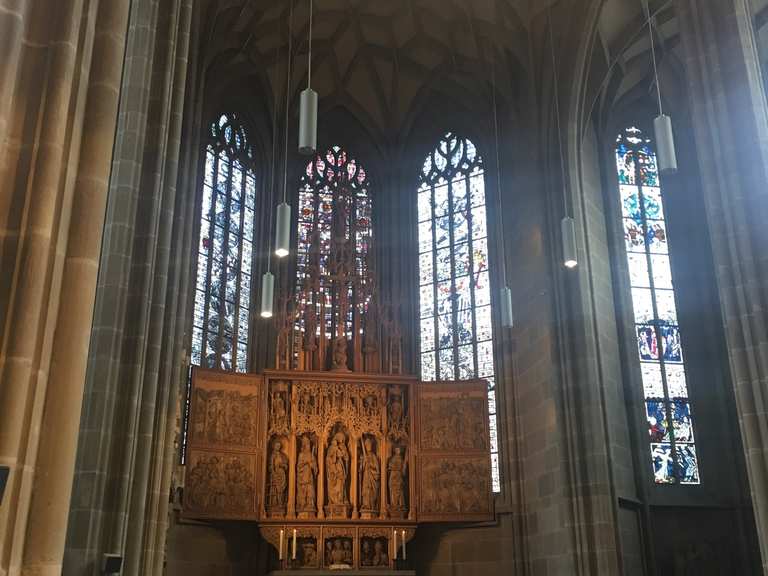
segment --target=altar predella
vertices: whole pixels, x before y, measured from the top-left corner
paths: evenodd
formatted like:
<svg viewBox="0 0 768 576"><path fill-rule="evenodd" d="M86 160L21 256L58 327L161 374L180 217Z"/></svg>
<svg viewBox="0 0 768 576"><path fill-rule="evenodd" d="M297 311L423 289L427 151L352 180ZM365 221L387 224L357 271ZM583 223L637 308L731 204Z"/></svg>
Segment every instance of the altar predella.
<svg viewBox="0 0 768 576"><path fill-rule="evenodd" d="M348 567L361 569L394 568L396 558L402 556L419 523L488 521L493 518L487 388L486 381L424 382L401 373L401 333L392 306L380 303L375 278L371 237L365 236L362 249L354 218L349 217L352 199L343 185L334 192L333 221L329 240L311 230L312 246L306 257L306 276L297 295L283 295L276 324L278 331L276 369L259 374L242 374L194 368L190 393L183 516L193 518L252 520L258 522L263 537L275 547L281 569Z"/></svg>

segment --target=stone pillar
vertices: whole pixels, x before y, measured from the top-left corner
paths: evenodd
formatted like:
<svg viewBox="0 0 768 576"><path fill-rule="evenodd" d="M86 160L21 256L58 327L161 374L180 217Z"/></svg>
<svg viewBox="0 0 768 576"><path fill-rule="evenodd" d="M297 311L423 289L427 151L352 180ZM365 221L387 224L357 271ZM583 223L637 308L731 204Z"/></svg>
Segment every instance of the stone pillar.
<svg viewBox="0 0 768 576"><path fill-rule="evenodd" d="M715 3L693 0L675 0L689 90L695 137L702 179L702 189L712 241L714 263L726 333L726 339L761 551L764 574L768 572L768 249L768 113L757 54L748 0L719 0Z"/></svg>
<svg viewBox="0 0 768 576"><path fill-rule="evenodd" d="M7 493L0 511L0 574L60 574L87 352L116 117L128 6L128 0L110 2L71 0L54 3L33 0L26 2L0 2L0 36L9 56L0 67L0 107L0 153L3 181L12 183L0 200L0 249L11 257L3 260L0 300L5 303L0 316L3 338L0 349L0 462L11 467Z"/></svg>

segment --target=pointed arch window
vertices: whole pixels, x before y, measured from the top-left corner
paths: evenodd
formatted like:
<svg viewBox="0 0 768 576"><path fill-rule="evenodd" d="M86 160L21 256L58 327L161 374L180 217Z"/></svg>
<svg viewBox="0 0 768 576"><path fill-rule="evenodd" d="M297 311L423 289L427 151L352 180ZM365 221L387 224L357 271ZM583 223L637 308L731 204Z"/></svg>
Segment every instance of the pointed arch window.
<svg viewBox="0 0 768 576"><path fill-rule="evenodd" d="M357 302L357 307L350 310L345 322L344 333L351 338L357 315L362 314L369 300L372 283L369 274L370 246L373 234L371 184L365 169L345 150L339 146L334 146L323 153L318 153L306 166L299 183L298 238L297 260L296 294L303 295L299 306L313 306L318 316L324 314L323 322L317 322L316 329L319 333L321 329L329 336L337 333L332 312L332 252L344 249L344 242L354 241L355 260L354 281L349 284L348 302ZM305 327L301 324L297 333L303 333Z"/></svg>
<svg viewBox="0 0 768 576"><path fill-rule="evenodd" d="M630 280L638 358L640 362L649 438L649 452L655 483L660 484L700 484L691 405L688 396L688 388L682 341L678 321L669 255L663 197L652 140L636 127L630 127L618 135L615 148L626 256Z"/></svg>
<svg viewBox="0 0 768 576"><path fill-rule="evenodd" d="M256 186L252 149L247 140L245 130L235 114L224 114L210 125L206 144L205 165L200 223L191 354L191 363L206 367L245 372L248 366L248 348L250 321L251 274Z"/></svg>
<svg viewBox="0 0 768 576"><path fill-rule="evenodd" d="M426 157L420 174L417 198L418 226L420 302L420 354L421 376L422 380L455 380L483 378L489 381L489 409L490 413L493 485L495 493L500 490L491 299L484 169L482 157L469 139L448 132Z"/></svg>

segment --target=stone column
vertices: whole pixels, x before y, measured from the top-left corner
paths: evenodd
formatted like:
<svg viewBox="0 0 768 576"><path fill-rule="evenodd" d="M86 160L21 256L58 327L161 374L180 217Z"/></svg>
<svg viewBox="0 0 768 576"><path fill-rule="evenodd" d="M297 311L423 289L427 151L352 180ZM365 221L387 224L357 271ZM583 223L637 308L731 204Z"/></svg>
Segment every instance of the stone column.
<svg viewBox="0 0 768 576"><path fill-rule="evenodd" d="M43 414L38 457L39 472L35 476L22 574L36 575L61 573L76 451L88 348L114 135L115 131L128 10L128 1L101 1L90 7L89 18L95 18L90 79L88 84L78 168L74 188L69 236L63 267L58 320L53 345L45 410Z"/></svg>
<svg viewBox="0 0 768 576"><path fill-rule="evenodd" d="M59 574L61 567L87 351L118 100L128 2L121 0L112 2L65 0L52 4L43 0L24 2L0 1L0 41L9 58L0 67L0 137L0 162L3 181L11 183L0 198L0 247L9 257L3 261L0 277L1 324L0 361L0 461L12 469L0 516L0 574Z"/></svg>
<svg viewBox="0 0 768 576"><path fill-rule="evenodd" d="M761 551L764 574L768 571L768 249L768 114L753 31L749 2L745 0L719 0L715 3L693 0L675 0L683 48L683 55L689 89L696 143L702 177L702 188L712 241L714 262L726 334L726 339Z"/></svg>

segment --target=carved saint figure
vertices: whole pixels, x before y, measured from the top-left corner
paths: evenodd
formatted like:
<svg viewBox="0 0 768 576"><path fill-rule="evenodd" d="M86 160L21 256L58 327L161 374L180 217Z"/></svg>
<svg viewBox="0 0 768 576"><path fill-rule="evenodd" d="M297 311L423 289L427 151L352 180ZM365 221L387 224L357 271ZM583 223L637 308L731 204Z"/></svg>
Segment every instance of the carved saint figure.
<svg viewBox="0 0 768 576"><path fill-rule="evenodd" d="M302 548L303 553L302 558L302 567L306 567L311 568L317 566L317 558L316 543L314 539L303 541Z"/></svg>
<svg viewBox="0 0 768 576"><path fill-rule="evenodd" d="M328 500L330 505L344 505L348 504L348 500L346 483L349 471L349 453L346 446L346 440L345 436L342 432L338 432L333 438L327 452L325 461L326 467L326 478L328 489Z"/></svg>
<svg viewBox="0 0 768 576"><path fill-rule="evenodd" d="M361 552L361 557L360 562L362 566L372 566L372 553L370 544L369 540L365 539L362 541Z"/></svg>
<svg viewBox="0 0 768 576"><path fill-rule="evenodd" d="M371 565L375 567L383 567L388 566L389 562L388 558L388 554L384 548L384 542L380 539L374 540L374 548L373 555L371 561Z"/></svg>
<svg viewBox="0 0 768 576"><path fill-rule="evenodd" d="M269 481L268 504L270 509L284 507L286 502L287 476L289 463L288 458L282 451L282 445L280 440L274 440L273 447L269 459Z"/></svg>
<svg viewBox="0 0 768 576"><path fill-rule="evenodd" d="M347 559L347 555L344 550L342 540L339 538L333 541L332 549L330 552L330 564L338 566L347 564L346 559Z"/></svg>
<svg viewBox="0 0 768 576"><path fill-rule="evenodd" d="M379 497L380 477L381 472L379 459L374 450L371 438L365 438L364 443L364 455L360 464L361 472L361 511L367 511L369 512L378 510Z"/></svg>
<svg viewBox="0 0 768 576"><path fill-rule="evenodd" d="M299 511L310 511L314 512L316 509L316 493L315 480L318 470L317 460L312 450L311 443L308 436L302 436L301 441L301 447L297 461L298 483L297 506Z"/></svg>
<svg viewBox="0 0 768 576"><path fill-rule="evenodd" d="M399 394L391 396L390 411L390 425L393 429L402 430L403 426L403 407L400 395Z"/></svg>
<svg viewBox="0 0 768 576"><path fill-rule="evenodd" d="M347 342L346 337L342 335L343 336L338 336L334 339L333 348L333 370L348 370L347 363Z"/></svg>
<svg viewBox="0 0 768 576"><path fill-rule="evenodd" d="M287 415L285 401L281 393L277 392L272 394L271 405L271 418L270 427L274 430L278 430L282 428L287 424L286 415Z"/></svg>
<svg viewBox="0 0 768 576"><path fill-rule="evenodd" d="M396 445L393 450L393 454L390 458L388 464L388 479L390 506L392 510L405 510L405 479L407 466L405 461L402 456L402 448Z"/></svg>

